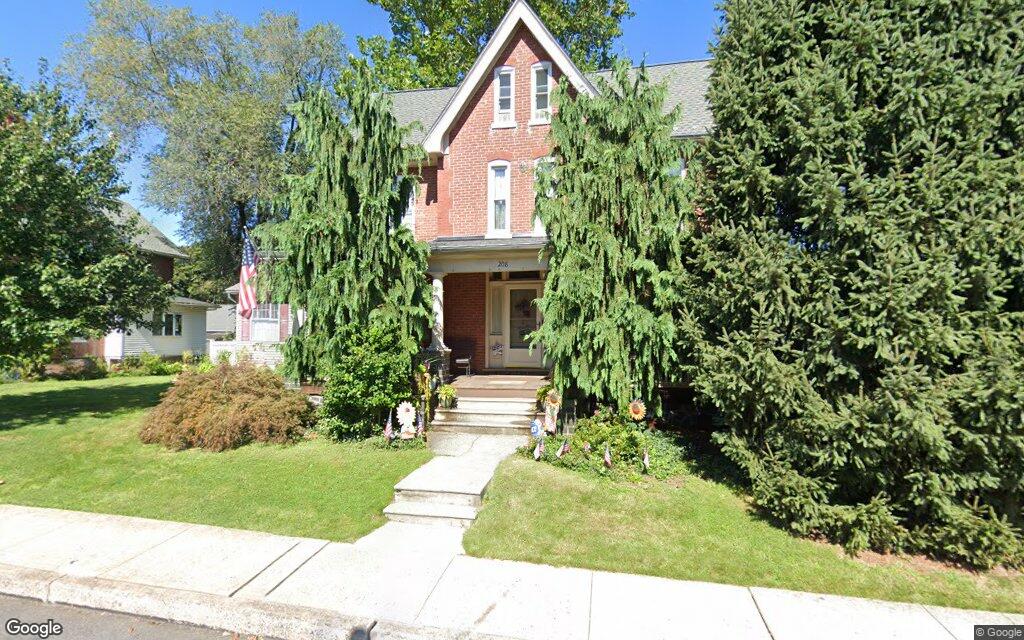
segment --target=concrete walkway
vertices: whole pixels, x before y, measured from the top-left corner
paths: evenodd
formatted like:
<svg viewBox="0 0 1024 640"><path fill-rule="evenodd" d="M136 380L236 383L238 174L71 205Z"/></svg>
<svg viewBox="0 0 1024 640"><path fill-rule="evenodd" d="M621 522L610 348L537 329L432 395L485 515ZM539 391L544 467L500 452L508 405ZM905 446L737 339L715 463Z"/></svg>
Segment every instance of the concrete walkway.
<svg viewBox="0 0 1024 640"><path fill-rule="evenodd" d="M173 620L275 638L500 638L559 640L745 638L783 640L830 638L971 639L975 623L1024 624L1024 615L977 612L765 589L683 581L468 557L461 550L461 529L455 527L390 523L352 544L128 517L0 505L0 593Z"/></svg>

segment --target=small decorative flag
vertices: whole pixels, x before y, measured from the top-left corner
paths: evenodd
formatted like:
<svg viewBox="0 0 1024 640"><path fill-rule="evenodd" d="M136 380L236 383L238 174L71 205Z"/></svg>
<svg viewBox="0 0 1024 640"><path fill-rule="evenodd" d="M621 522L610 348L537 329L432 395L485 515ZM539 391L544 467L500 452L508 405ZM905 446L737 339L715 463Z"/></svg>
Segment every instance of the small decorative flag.
<svg viewBox="0 0 1024 640"><path fill-rule="evenodd" d="M611 468L612 464L612 461L609 447L606 443L604 454L604 463L606 467Z"/></svg>
<svg viewBox="0 0 1024 640"><path fill-rule="evenodd" d="M650 468L650 462L648 449L645 447L642 460L644 471L648 472Z"/></svg>
<svg viewBox="0 0 1024 640"><path fill-rule="evenodd" d="M535 460L539 460L542 456L544 452L544 441L542 438L537 440L537 444L534 450L534 456Z"/></svg>
<svg viewBox="0 0 1024 640"><path fill-rule="evenodd" d="M585 452L589 454L591 451L591 446L589 442L585 442L583 447L584 451Z"/></svg>
<svg viewBox="0 0 1024 640"><path fill-rule="evenodd" d="M535 438L539 437L541 432L542 428L541 422L536 418L531 421L531 435Z"/></svg>
<svg viewBox="0 0 1024 640"><path fill-rule="evenodd" d="M556 454L556 457L560 459L562 457L569 452L570 448L568 439L565 439Z"/></svg>
<svg viewBox="0 0 1024 640"><path fill-rule="evenodd" d="M392 420L391 410L389 409L386 423L384 431L384 437L389 441L393 439L394 435L393 429Z"/></svg>
<svg viewBox="0 0 1024 640"><path fill-rule="evenodd" d="M425 427L425 419L424 414L422 410L417 411L417 424L416 433L417 437L422 437Z"/></svg>

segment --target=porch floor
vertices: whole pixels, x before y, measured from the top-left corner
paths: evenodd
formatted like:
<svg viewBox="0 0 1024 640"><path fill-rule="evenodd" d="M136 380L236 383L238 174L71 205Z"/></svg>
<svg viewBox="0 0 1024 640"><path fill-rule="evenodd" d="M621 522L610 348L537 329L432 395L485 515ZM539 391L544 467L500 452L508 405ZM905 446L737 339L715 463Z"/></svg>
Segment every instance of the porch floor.
<svg viewBox="0 0 1024 640"><path fill-rule="evenodd" d="M537 390L548 382L547 376L543 375L514 374L508 375L486 374L460 375L452 383L456 389L459 397L481 397L534 398Z"/></svg>

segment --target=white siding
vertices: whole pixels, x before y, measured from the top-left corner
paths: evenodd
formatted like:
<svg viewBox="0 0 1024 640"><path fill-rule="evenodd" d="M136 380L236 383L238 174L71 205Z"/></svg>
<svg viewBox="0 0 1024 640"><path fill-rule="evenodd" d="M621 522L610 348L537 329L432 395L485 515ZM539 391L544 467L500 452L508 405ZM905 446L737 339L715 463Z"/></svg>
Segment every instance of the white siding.
<svg viewBox="0 0 1024 640"><path fill-rule="evenodd" d="M155 335L147 328L136 326L131 327L131 331L124 336L124 348L122 356L137 355L143 352L148 352L168 357L177 357L187 350L197 355L206 353L206 308L187 307L171 304L166 313L182 314L182 331L180 336L169 336Z"/></svg>
<svg viewBox="0 0 1024 640"><path fill-rule="evenodd" d="M274 368L283 362L283 355L280 350L280 343L254 343L246 342L209 340L209 354L212 361L218 362L222 352L228 353L230 362L236 364L239 354L256 364Z"/></svg>

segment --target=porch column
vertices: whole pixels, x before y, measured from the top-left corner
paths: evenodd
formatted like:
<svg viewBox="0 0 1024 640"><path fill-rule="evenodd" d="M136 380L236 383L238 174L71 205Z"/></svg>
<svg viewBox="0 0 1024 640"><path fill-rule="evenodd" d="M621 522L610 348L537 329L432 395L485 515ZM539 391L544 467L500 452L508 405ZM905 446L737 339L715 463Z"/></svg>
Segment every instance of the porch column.
<svg viewBox="0 0 1024 640"><path fill-rule="evenodd" d="M434 320L430 349L439 353L445 354L450 351L444 343L444 296L443 279L446 273L440 272L428 272L432 279L433 292L432 297Z"/></svg>

